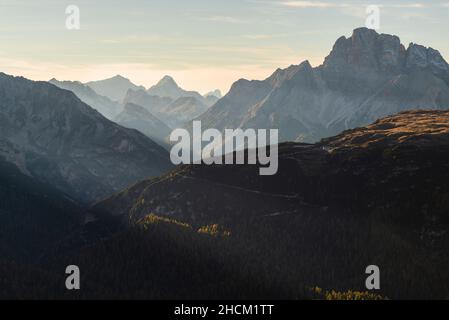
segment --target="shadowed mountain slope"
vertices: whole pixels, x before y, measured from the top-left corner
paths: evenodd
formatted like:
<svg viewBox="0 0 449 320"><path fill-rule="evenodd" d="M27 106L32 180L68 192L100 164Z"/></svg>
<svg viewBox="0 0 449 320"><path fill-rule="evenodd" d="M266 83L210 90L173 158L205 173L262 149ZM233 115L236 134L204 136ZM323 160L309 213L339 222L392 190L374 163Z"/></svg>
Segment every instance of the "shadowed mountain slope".
<svg viewBox="0 0 449 320"><path fill-rule="evenodd" d="M81 201L90 202L106 196L144 178L159 175L171 167L167 151L145 136L137 131L124 128L108 120L89 106L78 99L72 92L58 88L46 82L35 82L22 78L0 74L0 154L9 162L13 163L25 174L47 183Z"/></svg>
<svg viewBox="0 0 449 320"><path fill-rule="evenodd" d="M92 89L88 86L76 81L59 81L55 79L51 79L49 82L59 87L59 88L71 91L82 101L90 106L99 112L108 119L111 120L119 113L122 107L119 103L115 102L104 96L99 95Z"/></svg>
<svg viewBox="0 0 449 320"><path fill-rule="evenodd" d="M132 128L137 130L143 133L154 141L158 143L162 146L166 145L165 144L165 139L170 135L171 129L164 123L152 114L146 109L138 105L131 103L125 104L125 106L123 111L116 117L115 117L114 121L123 126L127 128Z"/></svg>

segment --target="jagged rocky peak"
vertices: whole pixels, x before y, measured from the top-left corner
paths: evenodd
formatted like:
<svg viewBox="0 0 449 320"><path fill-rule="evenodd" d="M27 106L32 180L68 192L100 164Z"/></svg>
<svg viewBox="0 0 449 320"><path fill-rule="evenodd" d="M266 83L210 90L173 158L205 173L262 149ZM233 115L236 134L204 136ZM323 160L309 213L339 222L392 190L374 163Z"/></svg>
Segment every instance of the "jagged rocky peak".
<svg viewBox="0 0 449 320"><path fill-rule="evenodd" d="M396 73L404 72L419 69L428 69L435 75L446 80L449 80L449 65L437 50L417 44L411 43L406 50L399 37L387 34L379 34L374 30L366 28L359 28L354 30L352 36L349 38L342 36L335 43L331 52L323 64L324 68L339 69L350 67L357 69L370 69L381 72Z"/></svg>
<svg viewBox="0 0 449 320"><path fill-rule="evenodd" d="M252 82L256 82L258 80L254 80L252 81L242 78L238 80L231 85L231 88L228 94L235 94L243 90Z"/></svg>
<svg viewBox="0 0 449 320"><path fill-rule="evenodd" d="M310 63L306 60L299 65L291 65L287 68L285 69L281 69L279 68L267 79L272 85L274 87L280 86L285 80L291 79L298 70L305 67L307 68L307 64L311 69Z"/></svg>
<svg viewBox="0 0 449 320"><path fill-rule="evenodd" d="M178 84L176 82L171 76L167 75L166 74L156 85L156 87L168 87L179 88Z"/></svg>
<svg viewBox="0 0 449 320"><path fill-rule="evenodd" d="M354 30L352 36L349 38L342 36L336 42L329 56L325 59L324 66L331 67L348 65L359 68L377 69L381 71L400 71L403 67L405 59L405 49L397 36L386 34L379 34L374 30L366 28L359 28Z"/></svg>
<svg viewBox="0 0 449 320"><path fill-rule="evenodd" d="M110 80L122 81L125 82L125 81L128 82L129 80L129 82L131 81L127 78L119 74L118 74L114 76L109 79Z"/></svg>
<svg viewBox="0 0 449 320"><path fill-rule="evenodd" d="M107 79L101 80L99 81L108 81L114 83L131 83L131 80L121 75L118 74L112 77Z"/></svg>
<svg viewBox="0 0 449 320"><path fill-rule="evenodd" d="M185 90L178 86L174 79L170 76L166 75L155 85L146 91L148 94L161 97L168 97L174 100L185 96L194 97L201 101L205 98L196 91L189 91Z"/></svg>
<svg viewBox="0 0 449 320"><path fill-rule="evenodd" d="M313 72L313 68L308 60L306 60L297 66L293 66L287 70L286 76L284 80L288 80L293 78L300 73L303 74L312 74Z"/></svg>
<svg viewBox="0 0 449 320"><path fill-rule="evenodd" d="M447 80L449 79L449 66L448 64L441 55L439 51L432 48L427 48L423 46L418 44L410 43L410 44L407 50L407 56L406 65L407 69L411 70L422 69L428 69L434 74Z"/></svg>
<svg viewBox="0 0 449 320"><path fill-rule="evenodd" d="M254 96L259 96L259 92L262 92L267 89L271 87L271 85L269 82L257 80L248 80L243 78L233 83L229 92L225 97L232 99L236 99L239 101L245 101L252 98Z"/></svg>

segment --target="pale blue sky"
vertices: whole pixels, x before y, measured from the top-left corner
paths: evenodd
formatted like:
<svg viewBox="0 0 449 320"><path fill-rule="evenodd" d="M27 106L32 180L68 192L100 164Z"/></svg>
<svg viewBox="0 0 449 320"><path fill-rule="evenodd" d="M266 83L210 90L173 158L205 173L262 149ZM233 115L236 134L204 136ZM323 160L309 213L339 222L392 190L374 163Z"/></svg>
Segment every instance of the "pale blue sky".
<svg viewBox="0 0 449 320"><path fill-rule="evenodd" d="M194 89L203 92L217 88L227 91L232 82L240 78L257 79L265 78L277 68L295 64L307 59L314 65L319 65L330 50L336 39L342 35L350 36L352 29L365 25L367 5L376 4L381 6L380 32L398 35L404 44L414 42L439 49L445 58L449 59L449 1L344 1L232 0L220 1L212 0L166 1L152 0L100 0L92 1L70 0L0 0L0 36L3 44L0 48L0 71L46 81L54 76L59 79L88 81L121 74L140 84L148 87L164 75L171 74L185 89ZM81 31L70 31L65 28L65 7L70 4L78 5L81 15Z"/></svg>

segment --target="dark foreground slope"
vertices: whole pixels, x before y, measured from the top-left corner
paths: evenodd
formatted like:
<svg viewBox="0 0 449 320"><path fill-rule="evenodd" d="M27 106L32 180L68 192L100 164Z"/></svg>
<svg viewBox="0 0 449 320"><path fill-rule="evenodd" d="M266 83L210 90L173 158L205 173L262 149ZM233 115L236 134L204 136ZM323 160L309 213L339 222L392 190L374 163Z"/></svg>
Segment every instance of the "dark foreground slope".
<svg viewBox="0 0 449 320"><path fill-rule="evenodd" d="M60 289L64 282L64 270L59 273L52 273L38 267L39 261L55 249L60 243L64 243L66 239L80 230L84 222L82 210L77 204L66 195L49 186L21 173L16 167L0 158L0 299L50 298L55 296L55 292L60 292L60 298L64 293Z"/></svg>
<svg viewBox="0 0 449 320"><path fill-rule="evenodd" d="M292 298L300 297L306 287L318 285L325 288L343 290L364 288L365 266L372 264L379 265L382 272L382 295L392 298L441 298L449 295L448 241L449 221L449 111L410 111L380 120L370 126L349 131L315 145L295 144L280 145L280 161L278 174L272 177L259 176L257 166L185 166L163 177L140 183L96 205L93 209L98 212L108 212L132 223L137 223L151 213L176 219L191 224L196 231L205 225L218 224L231 233L226 241L228 250L217 250L216 258L229 251L237 260L228 259L225 263L235 263L241 270L251 270L258 282L276 281L282 290L271 293ZM177 245L189 247L189 243L181 242Z"/></svg>
<svg viewBox="0 0 449 320"><path fill-rule="evenodd" d="M14 166L0 159L0 253L3 260L14 260L30 262L36 261L56 244L81 227L83 223L82 209L66 195L49 186L23 174Z"/></svg>

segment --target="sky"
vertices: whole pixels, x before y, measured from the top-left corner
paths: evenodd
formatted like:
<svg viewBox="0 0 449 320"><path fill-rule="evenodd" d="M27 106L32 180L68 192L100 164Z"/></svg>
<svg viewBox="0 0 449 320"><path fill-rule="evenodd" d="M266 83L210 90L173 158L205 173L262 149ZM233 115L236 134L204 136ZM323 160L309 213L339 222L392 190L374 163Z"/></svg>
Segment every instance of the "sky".
<svg viewBox="0 0 449 320"><path fill-rule="evenodd" d="M313 1L277 0L163 0L89 0L0 0L0 72L22 76L35 80L48 80L54 77L60 80L78 80L83 82L108 78L120 73L137 84L149 87L165 75L172 75L181 87L205 93L218 88L225 93L235 81L241 78L252 79L264 79L277 69L308 60L315 66L320 65L338 38L343 35L349 37L355 28L364 26L368 15L366 11L368 5L378 5L380 10L379 33L395 34L400 37L405 46L412 42L432 47L440 51L445 59L449 60L449 0L419 1L392 0L386 1L335 1L331 0ZM80 11L80 30L70 30L66 28L66 7L75 4Z"/></svg>

